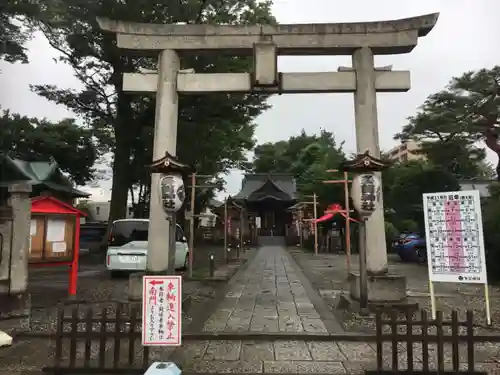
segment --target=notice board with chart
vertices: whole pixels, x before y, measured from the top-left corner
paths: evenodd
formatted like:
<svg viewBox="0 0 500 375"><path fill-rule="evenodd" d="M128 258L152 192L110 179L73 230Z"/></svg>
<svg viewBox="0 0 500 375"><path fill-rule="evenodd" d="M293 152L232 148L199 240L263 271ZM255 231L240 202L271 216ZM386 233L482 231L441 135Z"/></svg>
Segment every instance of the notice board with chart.
<svg viewBox="0 0 500 375"><path fill-rule="evenodd" d="M485 253L480 202L479 191L461 191L459 192L452 192L424 194L424 218L425 222L429 275L430 280L436 282L477 283L486 283L487 279L485 259Z"/></svg>
<svg viewBox="0 0 500 375"><path fill-rule="evenodd" d="M423 194L423 211L424 215L429 281L429 287L433 320L436 316L436 306L434 288L434 282L472 283L484 285L486 315L487 323L491 325L491 319L483 231L480 196L478 190L464 191L432 193Z"/></svg>

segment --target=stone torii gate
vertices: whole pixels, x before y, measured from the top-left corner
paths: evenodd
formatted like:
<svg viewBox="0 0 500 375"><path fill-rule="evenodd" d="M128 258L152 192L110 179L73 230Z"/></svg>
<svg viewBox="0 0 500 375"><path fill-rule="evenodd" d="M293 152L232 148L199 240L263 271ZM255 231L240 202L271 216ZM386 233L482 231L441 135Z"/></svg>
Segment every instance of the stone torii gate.
<svg viewBox="0 0 500 375"><path fill-rule="evenodd" d="M144 24L98 19L100 27L105 31L117 33L117 47L149 55L153 52L159 54L158 72L125 73L123 79L123 90L130 92L157 94L153 159L157 160L164 156L166 150L172 155L176 155L176 147L178 112L178 94L209 94L213 92L238 93L258 92L273 93L354 93L357 151L361 153L368 150L375 158L380 155L378 129L376 92L404 92L410 89L410 71L392 71L391 67L378 68L374 67L374 55L402 54L411 52L416 46L419 38L427 35L435 27L439 13L391 21L349 23L236 26L209 25L205 24L179 25ZM196 73L189 70L181 70L179 54L222 53L230 55L245 55L254 57L254 71L247 73ZM277 55L351 55L353 68L341 68L336 72L300 73L281 73L277 71ZM169 242L169 231L165 230L166 220L157 194L152 194L150 205L150 228L148 260L148 270L160 272L167 269L168 260L164 253L165 244ZM366 229L367 249L367 270L373 275L384 275L387 271L387 261L383 207L368 220ZM155 193L159 177L153 173L151 191Z"/></svg>

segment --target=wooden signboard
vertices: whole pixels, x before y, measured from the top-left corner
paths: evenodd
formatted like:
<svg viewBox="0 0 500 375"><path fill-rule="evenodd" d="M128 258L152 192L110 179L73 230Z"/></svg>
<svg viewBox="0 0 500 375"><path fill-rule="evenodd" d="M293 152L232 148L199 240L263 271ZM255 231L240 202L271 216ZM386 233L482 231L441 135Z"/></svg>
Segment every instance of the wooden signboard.
<svg viewBox="0 0 500 375"><path fill-rule="evenodd" d="M75 216L65 215L41 215L32 215L30 230L31 239L29 255L29 262L47 262L69 261L73 258L75 238Z"/></svg>

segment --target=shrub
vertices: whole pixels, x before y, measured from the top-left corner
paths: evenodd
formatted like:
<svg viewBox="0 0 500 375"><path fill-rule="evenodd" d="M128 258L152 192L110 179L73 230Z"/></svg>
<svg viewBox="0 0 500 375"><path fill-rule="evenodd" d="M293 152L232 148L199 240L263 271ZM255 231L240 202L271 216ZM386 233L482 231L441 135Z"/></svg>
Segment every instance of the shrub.
<svg viewBox="0 0 500 375"><path fill-rule="evenodd" d="M485 247L487 268L488 272L488 278L492 280L500 280L500 183L495 182L490 187L490 192L491 196L483 201L482 207L483 217L483 227Z"/></svg>

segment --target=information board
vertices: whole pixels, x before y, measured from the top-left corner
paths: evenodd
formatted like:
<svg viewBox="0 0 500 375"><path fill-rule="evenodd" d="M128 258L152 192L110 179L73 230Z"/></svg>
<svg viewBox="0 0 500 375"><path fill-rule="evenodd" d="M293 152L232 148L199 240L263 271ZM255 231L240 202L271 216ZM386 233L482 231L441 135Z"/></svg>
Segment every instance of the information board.
<svg viewBox="0 0 500 375"><path fill-rule="evenodd" d="M142 328L142 344L145 346L181 346L181 330L182 276L143 276L143 305Z"/></svg>
<svg viewBox="0 0 500 375"><path fill-rule="evenodd" d="M423 199L429 278L431 282L479 283L487 284L483 230L479 191L470 191L448 192L423 194Z"/></svg>

